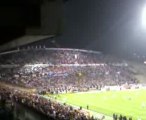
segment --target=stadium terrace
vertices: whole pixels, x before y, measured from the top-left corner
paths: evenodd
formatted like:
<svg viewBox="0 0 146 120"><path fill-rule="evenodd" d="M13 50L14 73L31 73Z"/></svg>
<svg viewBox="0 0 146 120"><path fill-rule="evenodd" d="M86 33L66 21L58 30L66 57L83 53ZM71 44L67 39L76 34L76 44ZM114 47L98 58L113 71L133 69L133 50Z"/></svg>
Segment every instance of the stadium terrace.
<svg viewBox="0 0 146 120"><path fill-rule="evenodd" d="M99 119L88 115L82 111L82 108L76 109L71 106L65 104L61 104L55 101L47 99L42 96L49 95L58 95L64 93L64 94L81 92L98 91L103 90L101 89L106 88L106 91L110 91L110 86L118 86L119 90L123 89L131 89L133 86L138 84L138 80L134 77L134 73L131 69L129 65L123 60L109 56L104 55L100 52L93 51L87 50L71 49L59 48L40 48L42 49L34 48L22 49L20 49L0 54L0 80L2 84L7 84L12 87L5 88L1 86L1 96L5 96L3 92L8 92L7 96L12 96L8 99L13 99L13 101L22 103L39 111L55 119L66 120L90 120ZM20 89L16 92L13 86L16 86L32 90L36 91L32 93L27 93ZM114 116L114 120L116 120L115 115ZM102 119L104 120L104 116Z"/></svg>

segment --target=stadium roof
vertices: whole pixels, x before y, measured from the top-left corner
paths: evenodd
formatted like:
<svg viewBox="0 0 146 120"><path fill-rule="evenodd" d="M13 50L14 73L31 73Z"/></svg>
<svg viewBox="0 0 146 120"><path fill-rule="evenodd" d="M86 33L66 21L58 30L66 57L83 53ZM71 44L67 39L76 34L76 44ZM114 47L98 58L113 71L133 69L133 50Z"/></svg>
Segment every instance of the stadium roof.
<svg viewBox="0 0 146 120"><path fill-rule="evenodd" d="M59 35L62 33L62 29L63 9L63 3L69 0L27 0L23 1L19 0L7 0L5 1L1 1L0 8L1 19L0 26L1 27L0 32L1 33L0 40L1 38L0 45L0 51L5 51L22 45L29 44L33 42Z"/></svg>
<svg viewBox="0 0 146 120"><path fill-rule="evenodd" d="M16 48L23 45L31 43L44 39L54 37L53 35L27 35L22 37L21 37L15 40L9 42L5 44L0 46L0 51L4 51L11 48Z"/></svg>

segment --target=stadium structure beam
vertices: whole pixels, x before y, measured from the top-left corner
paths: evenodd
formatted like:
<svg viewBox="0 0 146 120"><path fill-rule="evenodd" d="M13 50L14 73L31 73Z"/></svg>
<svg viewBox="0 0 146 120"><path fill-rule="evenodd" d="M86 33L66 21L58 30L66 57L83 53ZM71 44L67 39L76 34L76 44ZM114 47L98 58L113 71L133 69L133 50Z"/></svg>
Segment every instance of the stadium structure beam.
<svg viewBox="0 0 146 120"><path fill-rule="evenodd" d="M45 39L54 37L54 35L26 35L22 37L21 37L10 42L0 46L0 51L5 51L9 49L17 48L17 47L25 45L31 43Z"/></svg>

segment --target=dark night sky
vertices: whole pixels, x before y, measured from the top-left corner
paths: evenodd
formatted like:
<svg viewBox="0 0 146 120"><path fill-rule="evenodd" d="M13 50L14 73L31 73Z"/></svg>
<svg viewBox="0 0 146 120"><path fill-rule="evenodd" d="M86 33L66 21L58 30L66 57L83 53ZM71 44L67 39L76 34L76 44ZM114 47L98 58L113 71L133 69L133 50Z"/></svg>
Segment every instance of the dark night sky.
<svg viewBox="0 0 146 120"><path fill-rule="evenodd" d="M65 3L64 12L65 10L64 17L65 15L64 24L64 31L63 35L57 38L56 41L63 47L67 47L80 48L96 50L103 51L106 53L124 53L138 51L145 51L146 49L146 29L142 28L141 18L142 10L142 9L146 3L146 1L144 0L69 0L69 1Z"/></svg>

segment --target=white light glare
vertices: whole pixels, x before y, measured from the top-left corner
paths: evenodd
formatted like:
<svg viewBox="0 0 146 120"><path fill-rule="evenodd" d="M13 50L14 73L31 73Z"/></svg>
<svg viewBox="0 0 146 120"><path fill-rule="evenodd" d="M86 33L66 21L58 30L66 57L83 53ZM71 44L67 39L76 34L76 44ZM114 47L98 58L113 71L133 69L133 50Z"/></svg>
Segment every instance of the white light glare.
<svg viewBox="0 0 146 120"><path fill-rule="evenodd" d="M142 24L145 28L146 26L146 5L143 9L142 14Z"/></svg>

